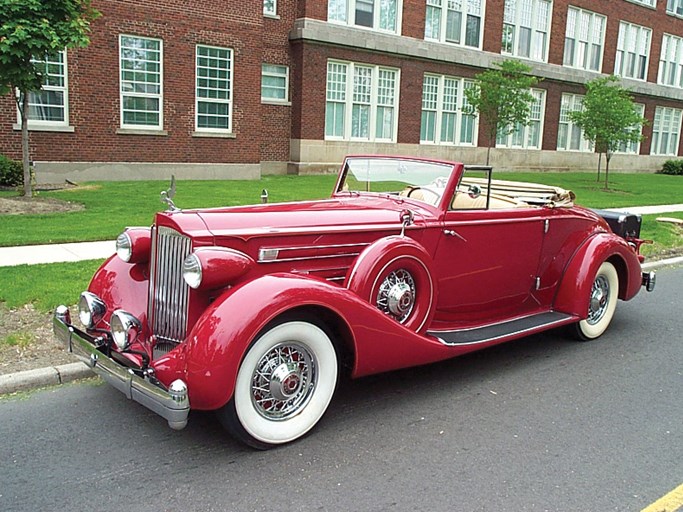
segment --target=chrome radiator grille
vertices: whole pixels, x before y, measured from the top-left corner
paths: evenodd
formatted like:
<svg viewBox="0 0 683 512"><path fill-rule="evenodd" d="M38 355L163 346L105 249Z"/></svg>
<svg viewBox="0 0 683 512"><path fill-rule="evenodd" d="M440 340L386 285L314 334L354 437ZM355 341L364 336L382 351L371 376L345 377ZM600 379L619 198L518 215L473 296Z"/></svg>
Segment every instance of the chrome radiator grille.
<svg viewBox="0 0 683 512"><path fill-rule="evenodd" d="M151 258L149 295L148 300L148 316L153 335L159 340L163 340L178 343L185 339L187 327L189 289L182 276L182 268L184 260L191 253L191 239L170 228L164 227L154 228Z"/></svg>

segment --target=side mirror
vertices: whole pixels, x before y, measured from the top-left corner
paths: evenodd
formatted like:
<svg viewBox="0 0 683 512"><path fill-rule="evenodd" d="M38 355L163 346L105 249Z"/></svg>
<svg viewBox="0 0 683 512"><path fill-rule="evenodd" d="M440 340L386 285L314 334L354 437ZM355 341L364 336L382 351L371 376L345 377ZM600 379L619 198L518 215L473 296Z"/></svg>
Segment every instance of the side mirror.
<svg viewBox="0 0 683 512"><path fill-rule="evenodd" d="M475 184L472 184L468 186L467 192L469 197L473 199L480 197L482 190L481 192L481 187Z"/></svg>

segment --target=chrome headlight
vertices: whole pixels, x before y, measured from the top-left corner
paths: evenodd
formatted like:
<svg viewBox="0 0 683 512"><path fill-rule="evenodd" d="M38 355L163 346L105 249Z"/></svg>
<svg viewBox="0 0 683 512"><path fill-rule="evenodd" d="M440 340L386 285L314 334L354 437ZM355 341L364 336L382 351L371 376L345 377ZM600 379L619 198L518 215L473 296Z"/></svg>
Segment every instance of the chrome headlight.
<svg viewBox="0 0 683 512"><path fill-rule="evenodd" d="M122 310L117 310L112 313L110 325L112 336L116 345L120 351L126 350L137 338L141 330L141 322L133 315Z"/></svg>
<svg viewBox="0 0 683 512"><path fill-rule="evenodd" d="M101 321L106 312L106 304L98 297L93 293L85 291L81 295L78 306L79 312L79 317L82 324L87 328L93 328Z"/></svg>
<svg viewBox="0 0 683 512"><path fill-rule="evenodd" d="M143 263L148 261L150 256L151 240L151 232L150 228L140 227L129 227L116 238L116 252L119 258L124 261L130 263Z"/></svg>
<svg viewBox="0 0 683 512"><path fill-rule="evenodd" d="M128 262L130 261L132 254L132 241L128 233L124 231L124 232L119 235L116 240L116 253L123 261Z"/></svg>
<svg viewBox="0 0 683 512"><path fill-rule="evenodd" d="M196 289L201 285L202 279L202 267L201 262L196 254L192 253L184 260L183 267L183 277L185 281L191 288Z"/></svg>

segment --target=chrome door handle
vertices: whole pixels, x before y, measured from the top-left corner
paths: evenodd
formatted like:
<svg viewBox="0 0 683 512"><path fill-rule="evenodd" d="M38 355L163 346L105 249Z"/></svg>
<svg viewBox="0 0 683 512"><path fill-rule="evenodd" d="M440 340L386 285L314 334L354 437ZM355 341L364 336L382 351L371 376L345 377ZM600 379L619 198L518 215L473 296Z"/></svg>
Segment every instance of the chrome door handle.
<svg viewBox="0 0 683 512"><path fill-rule="evenodd" d="M444 229L443 234L447 236L456 237L465 242L467 241L464 237L455 231L454 230Z"/></svg>

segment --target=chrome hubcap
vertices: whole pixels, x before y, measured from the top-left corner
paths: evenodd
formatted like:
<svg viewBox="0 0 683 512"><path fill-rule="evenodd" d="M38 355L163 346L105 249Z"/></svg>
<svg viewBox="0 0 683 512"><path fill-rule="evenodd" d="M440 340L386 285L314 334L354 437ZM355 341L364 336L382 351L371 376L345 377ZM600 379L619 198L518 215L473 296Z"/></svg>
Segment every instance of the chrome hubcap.
<svg viewBox="0 0 683 512"><path fill-rule="evenodd" d="M594 325L602 319L606 312L609 301L609 290L610 292L609 282L605 276L600 275L595 280L592 287L591 295L589 305L589 309L587 321L590 325Z"/></svg>
<svg viewBox="0 0 683 512"><path fill-rule="evenodd" d="M382 283L379 288L376 300L377 307L385 313L393 316L397 320L402 323L408 318L414 307L415 303L415 284L412 275L404 269L400 269L391 272Z"/></svg>
<svg viewBox="0 0 683 512"><path fill-rule="evenodd" d="M287 342L274 347L263 356L259 361L252 376L252 402L256 410L265 418L271 420L285 420L297 414L309 401L313 393L317 379L315 359L308 349L293 342Z"/></svg>

